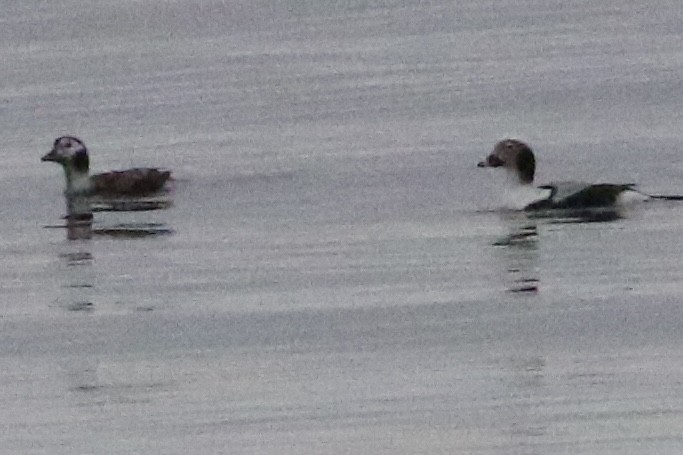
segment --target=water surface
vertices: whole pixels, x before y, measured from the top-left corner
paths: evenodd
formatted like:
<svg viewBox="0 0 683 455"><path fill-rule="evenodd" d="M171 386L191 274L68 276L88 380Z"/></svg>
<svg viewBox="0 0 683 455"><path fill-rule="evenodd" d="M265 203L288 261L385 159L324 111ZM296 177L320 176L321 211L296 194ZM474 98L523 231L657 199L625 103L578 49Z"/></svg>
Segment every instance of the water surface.
<svg viewBox="0 0 683 455"><path fill-rule="evenodd" d="M0 251L0 420L2 453L474 453L478 454L679 453L683 444L681 273L683 205L659 201L639 206L608 222L560 222L498 211L497 175L475 167L499 139L511 135L529 141L538 152L538 179L635 182L648 193L681 193L682 7L672 0L653 7L637 2L410 2L161 2L62 0L58 2L1 2L0 124L4 127ZM68 242L60 218L64 213L61 170L38 161L57 135L77 134L90 146L93 170L160 164L174 171L173 205L164 211L96 213L94 239ZM162 235L109 235L125 227Z"/></svg>

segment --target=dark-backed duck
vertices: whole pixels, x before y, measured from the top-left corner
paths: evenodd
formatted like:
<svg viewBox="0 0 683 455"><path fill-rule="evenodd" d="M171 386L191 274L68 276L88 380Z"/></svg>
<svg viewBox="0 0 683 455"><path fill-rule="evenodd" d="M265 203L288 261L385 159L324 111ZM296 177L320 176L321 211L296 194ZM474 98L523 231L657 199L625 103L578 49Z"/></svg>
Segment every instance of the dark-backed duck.
<svg viewBox="0 0 683 455"><path fill-rule="evenodd" d="M536 187L533 184L536 164L534 155L530 147L523 142L513 139L506 139L497 143L492 151L485 160L478 163L478 167L501 167L507 171L508 175L509 185L506 204L508 208L530 210L565 209L578 209L621 206L635 202L648 200L651 196L637 191L634 184L610 184L606 183L590 184L575 182L566 182L549 184ZM670 198L662 196L654 196L661 198Z"/></svg>
<svg viewBox="0 0 683 455"><path fill-rule="evenodd" d="M64 170L66 179L66 195L94 195L108 197L127 196L131 197L148 195L160 191L171 176L170 171L153 168L135 168L127 170L106 172L90 176L88 151L84 143L76 137L70 136L63 136L55 139L52 150L41 158L42 161L49 161L61 164Z"/></svg>

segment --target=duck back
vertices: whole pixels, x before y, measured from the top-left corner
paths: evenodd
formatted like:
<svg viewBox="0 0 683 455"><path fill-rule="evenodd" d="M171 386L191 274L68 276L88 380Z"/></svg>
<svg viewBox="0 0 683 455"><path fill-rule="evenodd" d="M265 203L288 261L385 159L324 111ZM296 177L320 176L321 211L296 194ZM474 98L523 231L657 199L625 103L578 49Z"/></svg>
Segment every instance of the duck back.
<svg viewBox="0 0 683 455"><path fill-rule="evenodd" d="M154 168L136 168L122 171L113 171L90 176L93 194L106 195L142 196L160 191L171 176L171 172Z"/></svg>

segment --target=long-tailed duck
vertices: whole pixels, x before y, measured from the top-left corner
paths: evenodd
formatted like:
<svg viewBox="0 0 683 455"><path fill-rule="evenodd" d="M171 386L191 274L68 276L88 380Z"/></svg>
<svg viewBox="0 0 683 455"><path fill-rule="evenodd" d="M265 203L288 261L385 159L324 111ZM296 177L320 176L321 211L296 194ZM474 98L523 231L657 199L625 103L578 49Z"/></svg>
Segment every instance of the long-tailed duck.
<svg viewBox="0 0 683 455"><path fill-rule="evenodd" d="M114 197L119 196L144 196L160 191L171 176L170 171L153 168L135 168L127 170L102 173L89 176L89 158L87 149L84 143L76 137L70 136L63 136L55 139L52 150L41 158L41 161L49 161L61 164L65 172L67 197L75 195L93 195Z"/></svg>
<svg viewBox="0 0 683 455"><path fill-rule="evenodd" d="M652 197L667 199L679 199L675 196L651 196L635 190L635 184L609 184L605 183L591 184L571 182L555 183L537 187L533 186L535 170L535 157L530 147L521 141L513 139L506 139L497 143L492 151L484 161L478 163L478 167L501 167L506 170L511 184L507 194L508 198L507 204L509 208L529 210L564 209L579 209L620 206L634 202L647 200Z"/></svg>

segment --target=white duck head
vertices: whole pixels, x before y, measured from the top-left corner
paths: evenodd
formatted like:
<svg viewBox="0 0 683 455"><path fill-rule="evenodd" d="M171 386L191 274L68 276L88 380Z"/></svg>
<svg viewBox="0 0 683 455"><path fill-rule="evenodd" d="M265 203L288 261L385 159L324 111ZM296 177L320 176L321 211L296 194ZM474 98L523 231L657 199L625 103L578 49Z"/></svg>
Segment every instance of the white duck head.
<svg viewBox="0 0 683 455"><path fill-rule="evenodd" d="M59 163L64 169L66 180L66 194L70 195L85 194L90 191L89 168L89 158L87 149L84 143L76 137L70 136L63 136L55 139L52 150L41 158L42 161Z"/></svg>
<svg viewBox="0 0 683 455"><path fill-rule="evenodd" d="M530 147L525 143L515 139L504 139L496 144L492 152L487 156L485 160L478 163L478 167L502 167L514 176L517 182L525 185L533 183L535 171L535 157Z"/></svg>

